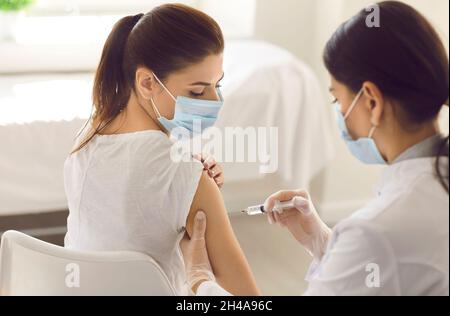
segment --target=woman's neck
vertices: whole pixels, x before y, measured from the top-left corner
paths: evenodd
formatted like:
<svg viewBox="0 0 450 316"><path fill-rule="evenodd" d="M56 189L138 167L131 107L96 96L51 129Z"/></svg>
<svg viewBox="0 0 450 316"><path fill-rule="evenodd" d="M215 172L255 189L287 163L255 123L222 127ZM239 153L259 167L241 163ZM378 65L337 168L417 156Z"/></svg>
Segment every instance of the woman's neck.
<svg viewBox="0 0 450 316"><path fill-rule="evenodd" d="M146 108L145 105L140 105L138 100L136 96L132 94L124 110L103 130L101 134L104 135L125 134L146 131L163 131L157 123L156 116L151 111L151 109Z"/></svg>
<svg viewBox="0 0 450 316"><path fill-rule="evenodd" d="M410 148L439 133L439 127L437 121L432 123L428 124L413 132L401 131L396 132L391 135L390 139L386 144L385 153L388 163L392 163L403 153Z"/></svg>
<svg viewBox="0 0 450 316"><path fill-rule="evenodd" d="M125 110L126 114L128 117L127 123L130 128L145 130L150 130L163 131L159 125L156 115L149 104L144 104L138 100L137 96L133 93L132 93L129 101Z"/></svg>

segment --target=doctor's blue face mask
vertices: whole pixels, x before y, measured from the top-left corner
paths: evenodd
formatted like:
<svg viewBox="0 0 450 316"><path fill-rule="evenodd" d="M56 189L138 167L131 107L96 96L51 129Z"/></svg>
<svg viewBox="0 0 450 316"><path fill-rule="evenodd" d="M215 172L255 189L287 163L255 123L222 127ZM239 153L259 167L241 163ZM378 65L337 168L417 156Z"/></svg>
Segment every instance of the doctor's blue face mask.
<svg viewBox="0 0 450 316"><path fill-rule="evenodd" d="M170 133L177 128L182 128L187 131L192 135L197 132L201 134L204 130L213 126L217 120L219 112L223 106L224 102L220 89L216 89L220 100L216 101L194 99L181 96L175 97L158 78L154 73L153 75L157 81L171 97L175 102L175 114L172 120L167 119L161 115L153 99L151 101L154 110L157 116L159 123ZM201 126L197 126L196 124L200 125L201 122Z"/></svg>
<svg viewBox="0 0 450 316"><path fill-rule="evenodd" d="M342 113L340 104L336 104L335 108L337 117L338 126L340 130L342 139L344 140L348 148L353 155L362 162L366 164L376 164L385 165L387 162L382 156L373 138L373 135L376 129L376 126L373 126L370 132L368 137L355 140L351 137L346 124L346 121L358 103L363 93L362 89L355 98L345 116Z"/></svg>

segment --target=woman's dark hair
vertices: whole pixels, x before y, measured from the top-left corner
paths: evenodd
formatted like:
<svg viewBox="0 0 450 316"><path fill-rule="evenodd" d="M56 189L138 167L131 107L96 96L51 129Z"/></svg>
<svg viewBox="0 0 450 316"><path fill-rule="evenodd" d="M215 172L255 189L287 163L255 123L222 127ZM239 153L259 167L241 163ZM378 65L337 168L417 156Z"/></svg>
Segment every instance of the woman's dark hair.
<svg viewBox="0 0 450 316"><path fill-rule="evenodd" d="M148 13L125 17L116 23L105 44L99 65L96 72L93 91L93 101L94 107L91 119L99 122L73 153L77 152L84 147L98 134L103 130L117 117L127 104L135 85L135 75L138 68L143 67L150 69L163 81L172 73L183 69L189 66L200 62L209 55L222 53L224 49L224 38L220 26L208 15L198 10L182 4L166 4L157 7Z"/></svg>
<svg viewBox="0 0 450 316"><path fill-rule="evenodd" d="M449 94L449 61L445 47L437 32L424 16L412 7L398 1L385 1L377 4L380 15L380 27L371 27L367 22L369 15L374 12L365 9L339 27L327 44L324 53L324 61L327 69L334 78L345 85L356 94L367 80L376 84L385 96L393 101L395 113L399 113L398 118L403 127L418 126L436 119L444 105L448 106ZM448 156L448 136L437 154L436 173L448 194L448 166L446 178L443 176L438 157Z"/></svg>

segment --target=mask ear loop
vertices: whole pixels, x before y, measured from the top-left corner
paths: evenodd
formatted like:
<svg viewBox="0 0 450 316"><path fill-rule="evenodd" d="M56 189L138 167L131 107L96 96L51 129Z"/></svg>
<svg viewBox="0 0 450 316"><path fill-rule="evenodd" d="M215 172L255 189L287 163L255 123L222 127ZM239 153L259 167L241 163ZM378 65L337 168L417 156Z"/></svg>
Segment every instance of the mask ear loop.
<svg viewBox="0 0 450 316"><path fill-rule="evenodd" d="M347 120L350 115L351 114L358 103L358 102L364 91L365 90L361 89L355 98L352 104L347 112L348 113L344 116L344 120Z"/></svg>
<svg viewBox="0 0 450 316"><path fill-rule="evenodd" d="M152 107L158 119L162 118L162 116L159 111L155 104L155 103L152 97L150 99Z"/></svg>
<svg viewBox="0 0 450 316"><path fill-rule="evenodd" d="M171 93L160 80L156 75L155 73L152 73L155 79L164 89L172 98L176 101L176 100L172 94ZM162 116L157 107L153 99L154 98L150 98L151 102L151 104L155 113L156 114L158 119L162 118Z"/></svg>
<svg viewBox="0 0 450 316"><path fill-rule="evenodd" d="M150 98L151 104L156 115L158 120L162 118L163 118L155 104L155 103L152 97ZM160 123L161 122L156 121L149 115L152 120L163 129L163 131L167 129ZM167 131L166 132L167 134Z"/></svg>
<svg viewBox="0 0 450 316"><path fill-rule="evenodd" d="M371 139L373 139L373 134L374 136L375 130L378 128L375 126L373 126L370 131L369 134L368 138L369 137Z"/></svg>
<svg viewBox="0 0 450 316"><path fill-rule="evenodd" d="M358 93L344 118L344 120L347 120L350 115L358 103L358 102L364 91L362 88L359 93ZM368 138L372 139L375 132L377 128L376 126L373 126L370 131L369 134Z"/></svg>
<svg viewBox="0 0 450 316"><path fill-rule="evenodd" d="M164 89L172 98L176 103L176 98L174 96L166 87L160 80L156 75L154 72L153 75L155 79Z"/></svg>

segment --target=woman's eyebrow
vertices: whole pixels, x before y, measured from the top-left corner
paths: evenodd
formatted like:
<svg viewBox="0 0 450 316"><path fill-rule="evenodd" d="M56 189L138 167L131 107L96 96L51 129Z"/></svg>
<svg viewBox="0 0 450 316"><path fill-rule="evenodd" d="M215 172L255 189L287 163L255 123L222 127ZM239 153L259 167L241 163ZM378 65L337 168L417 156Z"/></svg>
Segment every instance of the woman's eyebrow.
<svg viewBox="0 0 450 316"><path fill-rule="evenodd" d="M197 82L190 84L190 86L204 86L206 87L211 86L211 83L205 82ZM221 78L218 82L220 82L222 79L223 81L223 79L225 75L225 74L224 72Z"/></svg>

